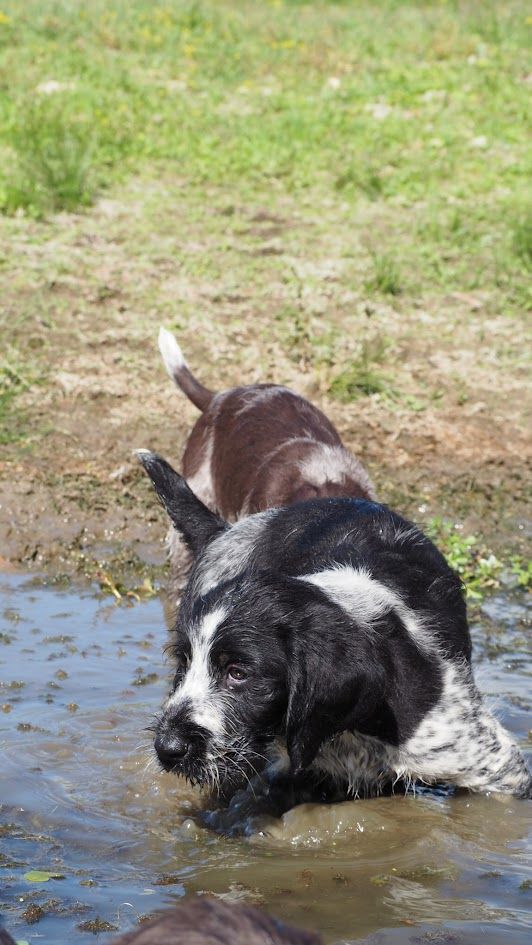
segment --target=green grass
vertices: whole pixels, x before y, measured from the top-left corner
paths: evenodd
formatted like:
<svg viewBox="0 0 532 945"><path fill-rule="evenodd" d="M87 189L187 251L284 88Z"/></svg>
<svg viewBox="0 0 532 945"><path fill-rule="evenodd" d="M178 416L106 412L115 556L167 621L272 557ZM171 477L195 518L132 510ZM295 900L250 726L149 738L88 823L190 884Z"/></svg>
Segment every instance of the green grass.
<svg viewBox="0 0 532 945"><path fill-rule="evenodd" d="M386 193L385 181L382 173L378 166L372 166L370 160L367 164L363 156L360 163L353 167L349 167L336 178L335 182L335 188L339 191L353 192L357 190L371 200L376 200Z"/></svg>
<svg viewBox="0 0 532 945"><path fill-rule="evenodd" d="M366 286L370 291L395 296L400 294L402 290L402 279L398 264L390 253L374 253L372 256L372 264L373 264L371 276L366 281Z"/></svg>
<svg viewBox="0 0 532 945"><path fill-rule="evenodd" d="M27 385L25 380L16 369L4 361L0 365L0 446L17 441L22 437L17 422L18 418L15 409L15 403L17 396Z"/></svg>
<svg viewBox="0 0 532 945"><path fill-rule="evenodd" d="M530 220L521 215L528 198L527 126L530 20L523 0L444 2L319 3L188 0L94 0L88 5L78 0L4 0L0 11L0 209L37 215L85 207L110 184L147 168L172 167L193 186L232 185L251 196L271 189L368 204L368 228L375 251L367 290L395 296L412 270L419 281L457 284L468 290L487 283L505 283L510 309L530 304L526 281L530 257Z"/></svg>
<svg viewBox="0 0 532 945"><path fill-rule="evenodd" d="M11 143L15 156L12 172L6 180L3 200L5 212L15 212L18 208L32 210L37 213L62 210L75 210L92 202L93 194L91 159L93 133L87 120L69 114L56 99L46 96L35 101L22 101L11 134Z"/></svg>
<svg viewBox="0 0 532 945"><path fill-rule="evenodd" d="M12 392L0 391L0 446L5 445L12 442L16 442L19 438L18 434L14 431L12 404L14 396Z"/></svg>
<svg viewBox="0 0 532 945"><path fill-rule="evenodd" d="M513 249L516 255L522 262L527 269L532 269L532 210L528 214L524 214L517 219L513 226L512 239Z"/></svg>
<svg viewBox="0 0 532 945"><path fill-rule="evenodd" d="M455 278L467 287L488 277L497 256L499 270L519 282L523 259L530 259L530 237L514 219L527 194L527 71L530 25L525 2L398 2L317 3L210 0L94 0L88 5L78 0L3 0L0 19L0 208L37 214L86 206L97 192L146 166L171 165L194 186L235 182L244 194L269 189L336 195L355 204L416 208L414 228L404 211L400 227L385 233L382 259L397 258L397 242L407 246L400 256L401 270L411 267L431 281ZM375 290L394 296L401 283L385 262L376 265ZM524 301L519 289L514 290L515 305Z"/></svg>
<svg viewBox="0 0 532 945"><path fill-rule="evenodd" d="M30 385L34 383L40 383L42 379L33 370L30 374L25 368L19 366L16 358L0 357L0 446L23 441L27 435L26 420L27 422L26 411L20 407L19 396L29 389Z"/></svg>

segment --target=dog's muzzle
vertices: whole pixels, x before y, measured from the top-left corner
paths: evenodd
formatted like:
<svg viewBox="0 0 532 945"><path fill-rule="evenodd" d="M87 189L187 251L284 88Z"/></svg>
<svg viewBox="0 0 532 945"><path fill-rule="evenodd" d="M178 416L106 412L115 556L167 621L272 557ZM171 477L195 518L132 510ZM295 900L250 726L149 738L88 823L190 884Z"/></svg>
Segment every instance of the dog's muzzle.
<svg viewBox="0 0 532 945"><path fill-rule="evenodd" d="M192 722L185 711L165 715L160 723L154 739L154 747L159 761L163 769L194 780L201 780L201 769L206 760L207 750L210 735L204 728Z"/></svg>
<svg viewBox="0 0 532 945"><path fill-rule="evenodd" d="M155 739L154 746L159 760L162 766L168 771L173 770L184 763L192 748L191 742L185 737L183 737L176 733L167 732L163 734L158 734Z"/></svg>

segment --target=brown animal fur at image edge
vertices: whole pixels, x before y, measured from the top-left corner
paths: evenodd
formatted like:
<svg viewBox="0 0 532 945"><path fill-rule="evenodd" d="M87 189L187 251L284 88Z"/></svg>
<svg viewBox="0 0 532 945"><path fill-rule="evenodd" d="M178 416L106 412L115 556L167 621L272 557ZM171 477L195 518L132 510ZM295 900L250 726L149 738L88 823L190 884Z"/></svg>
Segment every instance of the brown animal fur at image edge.
<svg viewBox="0 0 532 945"><path fill-rule="evenodd" d="M320 935L289 926L251 906L240 904L229 904L203 897L194 900L186 901L177 907L113 940L109 945L324 945ZM0 929L0 945L16 945L15 940L4 930Z"/></svg>

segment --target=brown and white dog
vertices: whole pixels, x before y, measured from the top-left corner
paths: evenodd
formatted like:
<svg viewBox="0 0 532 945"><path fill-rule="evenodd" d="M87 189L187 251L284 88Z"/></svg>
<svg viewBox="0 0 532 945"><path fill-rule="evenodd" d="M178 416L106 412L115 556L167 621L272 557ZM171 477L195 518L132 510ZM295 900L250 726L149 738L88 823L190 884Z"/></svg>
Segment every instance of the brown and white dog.
<svg viewBox="0 0 532 945"><path fill-rule="evenodd" d="M189 436L183 458L183 473L194 493L210 508L230 522L260 511L292 505L297 502L315 498L342 497L375 499L374 487L362 464L344 447L335 428L320 410L288 388L270 383L236 387L215 394L205 387L193 376L173 335L162 327L159 334L159 347L169 376L202 413Z"/></svg>

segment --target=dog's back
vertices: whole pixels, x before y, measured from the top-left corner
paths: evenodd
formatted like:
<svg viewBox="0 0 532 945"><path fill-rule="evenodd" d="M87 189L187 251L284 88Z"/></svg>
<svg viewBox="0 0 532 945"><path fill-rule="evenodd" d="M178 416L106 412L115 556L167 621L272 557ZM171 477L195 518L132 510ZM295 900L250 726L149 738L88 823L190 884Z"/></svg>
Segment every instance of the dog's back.
<svg viewBox="0 0 532 945"><path fill-rule="evenodd" d="M345 449L335 428L322 412L296 393L283 386L264 384L235 388L216 394L201 385L191 373L176 341L164 328L160 330L159 345L168 374L196 406L203 411L188 439L183 459L183 472L194 492L209 506L231 521L268 508L285 506L311 498L338 496L360 498L375 498L373 485L361 463Z"/></svg>

